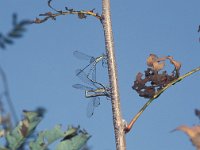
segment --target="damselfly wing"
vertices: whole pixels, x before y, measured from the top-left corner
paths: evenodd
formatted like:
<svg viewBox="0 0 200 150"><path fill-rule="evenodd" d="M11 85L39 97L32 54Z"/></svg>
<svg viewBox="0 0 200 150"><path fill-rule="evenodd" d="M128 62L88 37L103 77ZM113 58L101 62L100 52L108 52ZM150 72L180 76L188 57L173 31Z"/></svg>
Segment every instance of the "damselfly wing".
<svg viewBox="0 0 200 150"><path fill-rule="evenodd" d="M95 58L96 57L90 56L88 55L78 51L74 51L73 54L76 58L89 61L89 64L87 65L82 69L80 69L80 72L76 72L76 75L80 75L78 74L80 73L86 69L90 66L90 68L87 74L89 77L90 75L93 77L91 77L95 82L96 80L96 66L101 60L102 62L102 66L105 66L103 67L107 66L107 58L105 54L102 54L102 55Z"/></svg>
<svg viewBox="0 0 200 150"><path fill-rule="evenodd" d="M94 108L99 106L100 104L100 98L97 96L93 97L89 97L89 100L87 108L87 116L90 117L94 114ZM77 89L84 90L86 93L86 91L90 91L94 90L95 92L95 89L91 87L80 84L76 84L72 86Z"/></svg>

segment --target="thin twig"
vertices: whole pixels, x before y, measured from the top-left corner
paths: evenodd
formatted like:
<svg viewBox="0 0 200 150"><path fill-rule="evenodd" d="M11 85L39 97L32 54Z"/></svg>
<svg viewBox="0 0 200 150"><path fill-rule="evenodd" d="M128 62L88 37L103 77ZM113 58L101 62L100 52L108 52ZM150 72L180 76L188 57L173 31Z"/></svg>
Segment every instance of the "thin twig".
<svg viewBox="0 0 200 150"><path fill-rule="evenodd" d="M18 119L17 114L14 107L12 100L10 95L9 88L7 80L5 73L0 65L0 74L2 78L4 89L4 94L7 100L8 104L10 108L10 110L14 119L16 125L18 123Z"/></svg>
<svg viewBox="0 0 200 150"><path fill-rule="evenodd" d="M33 21L31 22L37 24L43 23L50 19L55 20L57 19L55 18L62 15L67 15L71 14L78 15L80 19L82 19L87 17L84 15L92 16L100 20L101 20L101 16L100 16L96 13L91 12L91 10L85 11L76 11L72 10L74 11L63 11L60 13L53 13L49 12L42 14L38 15L41 16L46 16L42 19L37 18ZM82 18L81 17L82 14Z"/></svg>
<svg viewBox="0 0 200 150"><path fill-rule="evenodd" d="M189 76L198 71L200 71L200 67L199 67L195 69L194 69L191 71L187 73L182 76L181 76L170 83L165 87L161 90L156 93L152 98L148 100L145 104L140 110L134 117L124 130L125 130L126 133L128 133L131 129L134 124L140 116L145 110L153 101L154 100L158 98L163 92L173 85L179 82L183 79Z"/></svg>
<svg viewBox="0 0 200 150"><path fill-rule="evenodd" d="M124 125L122 119L120 108L120 101L118 85L118 80L116 65L115 55L114 48L114 44L112 32L111 18L110 11L110 0L102 0L102 21L104 32L105 42L106 50L108 61L108 71L110 84L111 90L111 100L112 104L113 120L115 135L116 145L116 149L119 150L125 150L126 148L125 138L124 129Z"/></svg>
<svg viewBox="0 0 200 150"><path fill-rule="evenodd" d="M38 15L40 16L44 16L44 18L42 19L37 18L33 21L31 22L37 24L43 23L50 19L55 20L56 20L56 17L60 16L74 14L72 15L76 15L80 18L78 19L84 19L88 16L92 16L100 20L101 22L101 17L98 13L94 13L94 10L96 9L88 10L77 10L79 11L72 9L67 8L69 7L65 7L65 11L61 10L58 10L53 7L52 6L51 4L52 0L49 0L48 3L49 9L50 7L53 11L57 12L55 13L49 12Z"/></svg>

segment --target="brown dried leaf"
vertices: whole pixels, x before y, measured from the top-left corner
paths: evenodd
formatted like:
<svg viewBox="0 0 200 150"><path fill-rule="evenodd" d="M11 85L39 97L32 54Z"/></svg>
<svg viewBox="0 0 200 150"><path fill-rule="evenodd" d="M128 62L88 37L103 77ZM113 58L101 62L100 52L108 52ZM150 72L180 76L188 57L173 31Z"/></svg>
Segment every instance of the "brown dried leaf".
<svg viewBox="0 0 200 150"><path fill-rule="evenodd" d="M145 91L140 91L139 94L140 96L146 98L150 98L154 96L155 92L155 88L151 87L147 87L143 90Z"/></svg>
<svg viewBox="0 0 200 150"><path fill-rule="evenodd" d="M197 149L200 149L200 126L198 125L192 127L188 127L188 126L183 125L181 126L180 126L174 130L180 130L184 132L189 136L192 143Z"/></svg>
<svg viewBox="0 0 200 150"><path fill-rule="evenodd" d="M39 24L40 22L41 24L42 20L38 18L37 17L34 21L34 22Z"/></svg>
<svg viewBox="0 0 200 150"><path fill-rule="evenodd" d="M150 55L147 59L147 65L150 67L152 67L154 62L159 58L154 54L150 54Z"/></svg>
<svg viewBox="0 0 200 150"><path fill-rule="evenodd" d="M2 137L6 135L6 134L5 130L0 130L0 137Z"/></svg>
<svg viewBox="0 0 200 150"><path fill-rule="evenodd" d="M181 63L177 61L174 60L172 56L168 56L168 60L169 59L171 64L173 64L176 70L179 71L181 67Z"/></svg>
<svg viewBox="0 0 200 150"><path fill-rule="evenodd" d="M153 64L153 68L155 71L159 71L163 69L165 65L165 63L164 62L160 63L159 64L156 60Z"/></svg>
<svg viewBox="0 0 200 150"><path fill-rule="evenodd" d="M140 72L139 72L136 77L136 80L140 82L142 81L142 76L144 75Z"/></svg>
<svg viewBox="0 0 200 150"><path fill-rule="evenodd" d="M28 133L28 128L29 124L27 120L23 120L22 123L20 131L23 136L26 137Z"/></svg>
<svg viewBox="0 0 200 150"><path fill-rule="evenodd" d="M86 19L86 17L87 17L84 13L80 12L78 14L79 19Z"/></svg>
<svg viewBox="0 0 200 150"><path fill-rule="evenodd" d="M147 65L149 66L145 72L145 75L142 79L142 73L139 72L136 77L136 81L135 79L134 84L132 87L139 95L140 96L146 98L152 98L156 92L158 92L168 85L171 82L179 77L179 72L181 65L182 64L178 62L173 59L173 57L169 56L161 57L160 59L157 55L153 54L149 54L151 55L147 58ZM170 63L173 64L175 69L173 70L171 75L168 75L167 71L163 69L165 66L165 62L167 59L170 60ZM162 72L159 70L163 70Z"/></svg>

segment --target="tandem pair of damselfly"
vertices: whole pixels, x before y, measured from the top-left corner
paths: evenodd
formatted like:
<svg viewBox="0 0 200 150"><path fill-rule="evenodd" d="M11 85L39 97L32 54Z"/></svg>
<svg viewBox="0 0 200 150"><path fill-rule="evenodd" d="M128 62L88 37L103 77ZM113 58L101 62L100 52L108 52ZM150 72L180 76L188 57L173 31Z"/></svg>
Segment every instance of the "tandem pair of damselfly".
<svg viewBox="0 0 200 150"><path fill-rule="evenodd" d="M85 92L85 97L88 98L89 98L89 100L87 108L87 116L90 117L92 116L94 112L94 108L99 106L100 104L100 96L106 96L108 99L110 96L110 88L106 87L102 84L96 81L96 72L97 64L101 62L102 64L102 66L106 67L107 65L107 58L105 54L102 55L96 58L85 54L77 51L73 52L74 56L80 59L86 60L89 61L89 64L82 69L78 69L75 71L76 75L80 80L88 85L88 86L80 84L74 84L73 87L77 89L84 90Z"/></svg>

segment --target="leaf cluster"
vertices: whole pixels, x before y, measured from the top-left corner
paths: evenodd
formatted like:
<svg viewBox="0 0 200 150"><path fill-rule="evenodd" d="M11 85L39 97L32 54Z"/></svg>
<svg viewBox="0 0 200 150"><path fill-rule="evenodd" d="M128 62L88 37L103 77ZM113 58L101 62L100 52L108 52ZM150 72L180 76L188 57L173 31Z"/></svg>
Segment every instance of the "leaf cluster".
<svg viewBox="0 0 200 150"><path fill-rule="evenodd" d="M3 147L4 146L0 145L0 150L15 150L20 149L20 148L27 140L29 138L32 136L32 138L29 143L29 148L32 150L47 150L49 145L56 141L60 139L61 140L56 147L56 150L66 150L64 149L71 150L78 150L82 148L86 143L91 136L84 130L82 130L78 127L69 126L67 130L62 132L61 125L57 125L52 129L44 131L40 131L38 135L33 137L32 135L38 125L42 119L43 115L43 113L40 109L40 111L36 110L38 111L23 111L24 117L24 119L17 124L17 126L9 131L2 135L5 139L7 144Z"/></svg>
<svg viewBox="0 0 200 150"><path fill-rule="evenodd" d="M18 22L17 18L17 14L13 14L12 18L12 22L13 28L5 35L1 33L0 34L0 48L5 49L6 47L6 45L10 45L14 43L14 39L19 38L21 38L26 30L25 26L29 25L30 23L31 25L31 21L27 20L23 20Z"/></svg>
<svg viewBox="0 0 200 150"><path fill-rule="evenodd" d="M155 94L156 93L160 91L170 83L179 77L179 71L181 67L181 63L178 62L174 60L172 56L168 56L160 58L154 54L150 54L150 55L147 60L148 69L145 71L145 76L146 77L142 78L143 74L140 72L137 74L136 79L134 82L134 84L132 87L139 95L140 96L146 98L152 98ZM165 65L165 61L167 60L171 61L170 62L174 67L174 69L170 75L168 74L166 70L164 70L163 69ZM159 71L163 70L162 72Z"/></svg>

